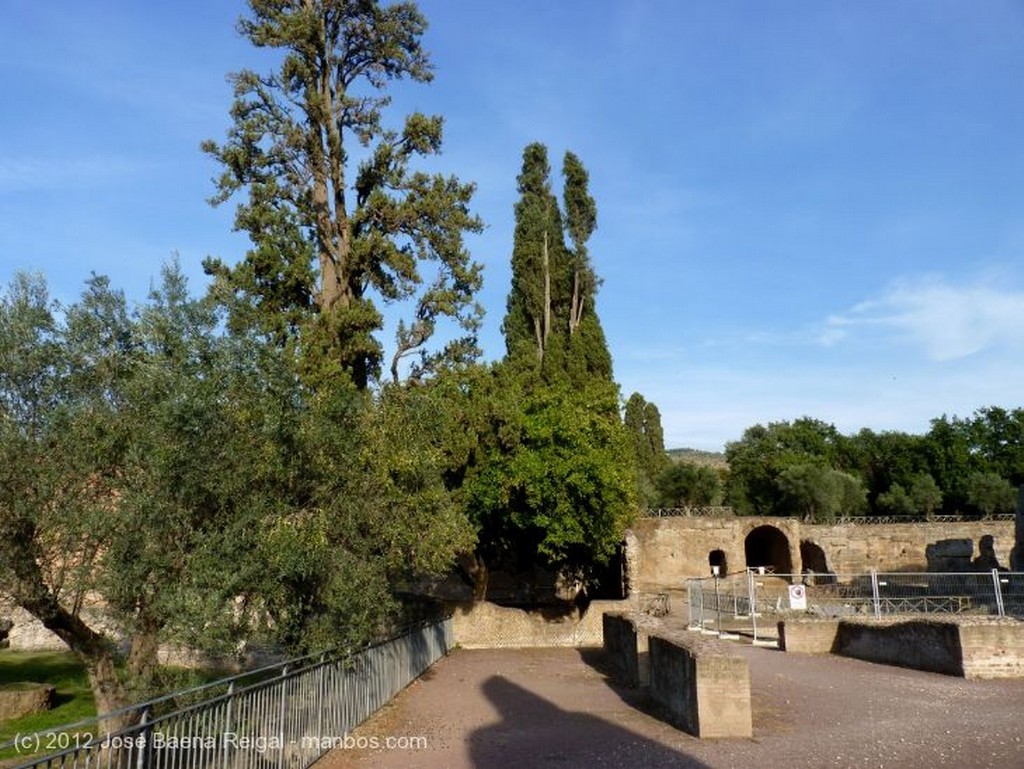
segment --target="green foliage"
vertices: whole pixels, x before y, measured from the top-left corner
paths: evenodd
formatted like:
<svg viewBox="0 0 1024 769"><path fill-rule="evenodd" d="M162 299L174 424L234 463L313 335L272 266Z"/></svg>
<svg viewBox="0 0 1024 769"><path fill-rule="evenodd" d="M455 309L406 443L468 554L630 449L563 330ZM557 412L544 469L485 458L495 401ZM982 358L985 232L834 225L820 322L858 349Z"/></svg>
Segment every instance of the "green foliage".
<svg viewBox="0 0 1024 769"><path fill-rule="evenodd" d="M722 485L719 473L712 468L687 462L676 462L665 468L657 479L658 507L668 507L709 506L720 503L722 492Z"/></svg>
<svg viewBox="0 0 1024 769"><path fill-rule="evenodd" d="M878 495L875 506L881 511L889 515L898 516L910 516L917 513L918 509L910 495L900 484L895 483L888 491Z"/></svg>
<svg viewBox="0 0 1024 769"><path fill-rule="evenodd" d="M377 336L383 322L377 303L407 302L413 317L399 324L391 369L396 380L402 360L418 354L414 375L476 354L476 333L482 311L473 298L481 283L481 267L471 261L463 243L463 233L480 231L483 223L468 210L474 187L455 178L414 171L413 163L441 152L442 118L416 113L407 116L400 131L385 127L386 87L393 80L430 81L433 69L420 41L427 23L412 2L395 4L250 0L251 14L240 21L239 30L255 46L280 51L278 69L263 76L245 68L231 77L234 84L233 124L223 145L208 140L202 147L224 167L212 203L219 204L240 193L248 196L236 209L236 228L248 233L253 247L235 268L211 258L204 266L215 279L214 293L232 308L233 328L253 327L303 357L306 380L318 385L346 376L362 390L381 371L384 350ZM444 318L463 334L440 351L428 352L427 344ZM351 163L355 142L365 149L365 158L354 168Z"/></svg>
<svg viewBox="0 0 1024 769"><path fill-rule="evenodd" d="M14 682L41 682L53 685L56 690L56 706L46 712L0 722L0 742L5 742L20 734L31 733L90 718L97 714L86 669L75 656L66 652L19 652L4 650L0 652L0 688ZM22 756L21 761L25 761L24 753L12 749L0 753L0 762Z"/></svg>
<svg viewBox="0 0 1024 769"><path fill-rule="evenodd" d="M503 325L509 362L520 370L541 371L548 382L567 380L579 387L594 378L612 381L612 361L595 307L595 297L599 281L591 265L586 243L596 226L596 203L589 193L587 172L575 154L566 153L563 169L565 215L551 189L547 149L543 144L533 143L524 148L522 169L518 179L520 198L515 207L516 226L514 234L512 260L512 284ZM565 244L566 233L573 242L572 249Z"/></svg>
<svg viewBox="0 0 1024 769"><path fill-rule="evenodd" d="M985 510L994 510L990 497L1005 496L1004 484L1012 487L1021 477L1018 469L1024 455L1024 409L981 408L971 419L943 417L933 420L928 434L918 436L895 432L875 433L867 428L852 436L839 436L832 427L815 420L805 419L748 428L742 440L728 445L726 454L730 469L727 493L730 502L741 514L786 514L775 479L792 464L810 464L839 471L864 479L870 503L868 513L931 515L939 511L956 513L971 509L981 511L978 501L985 498ZM1000 484L989 478L990 495L982 490L976 477L988 473L1004 481Z"/></svg>
<svg viewBox="0 0 1024 769"><path fill-rule="evenodd" d="M524 149L515 214L512 260L512 283L503 324L507 353L505 360L468 386L469 421L476 426L479 443L468 452L464 473L466 501L480 534L475 561L502 565L522 573L539 564L555 571L586 576L606 561L620 544L626 522L634 513L639 469L632 439L621 423L617 405L618 391L612 380L612 362L594 304L598 281L589 259L587 242L597 225L597 206L589 191L588 172L572 152L564 157L564 215L552 190L547 148L535 142ZM658 413L652 404L646 416L651 430L642 440L659 443L659 454L664 455Z"/></svg>
<svg viewBox="0 0 1024 769"><path fill-rule="evenodd" d="M855 435L842 438L835 466L864 479L872 500L898 483L905 491L911 488L916 477L930 472L925 441L922 437L891 431L878 433L865 429Z"/></svg>
<svg viewBox="0 0 1024 769"><path fill-rule="evenodd" d="M909 494L916 512L920 512L927 516L931 516L935 511L941 508L944 495L931 475L924 473L915 475L912 479Z"/></svg>
<svg viewBox="0 0 1024 769"><path fill-rule="evenodd" d="M781 471L777 479L782 509L794 515L800 515L806 520L821 523L831 522L839 515L852 515L860 513L866 504L866 492L859 480L845 473L812 464L794 464Z"/></svg>
<svg viewBox="0 0 1024 769"><path fill-rule="evenodd" d="M1015 486L1024 485L1024 408L1017 408L1010 410L992 406L979 409L969 423L969 432L972 451L983 457L988 468Z"/></svg>
<svg viewBox="0 0 1024 769"><path fill-rule="evenodd" d="M386 388L375 401L352 386L313 390L304 385L294 357L250 331L226 334L210 299L192 299L177 264L171 264L145 304L132 313L104 278L91 278L81 301L57 314L40 278L19 277L0 302L0 356L8 362L0 381L0 586L71 645L94 673L114 653L110 639L84 623L78 613L86 594L102 595L116 623L130 635L124 695L135 696L151 689L157 643L169 639L222 652L255 635L298 649L365 640L386 631L398 620L394 588L423 575L437 575L451 567L456 553L473 547L473 531L447 478L454 460L444 441L459 428L445 398L432 387ZM114 692L113 669L106 663L106 679L95 684Z"/></svg>
<svg viewBox="0 0 1024 769"><path fill-rule="evenodd" d="M595 564L604 564L620 542L625 528L635 512L635 496L628 438L618 419L615 387L597 382L585 390L554 386L537 387L526 391L500 387L512 402L501 405L493 412L492 433L484 439L491 449L483 456L466 484L468 508L478 527L481 551L489 562L513 563L523 568L538 562L552 569L587 574ZM496 375L499 380L512 375L503 369Z"/></svg>
<svg viewBox="0 0 1024 769"><path fill-rule="evenodd" d="M982 516L987 518L996 513L1011 512L1015 509L1016 497L1016 491L1012 484L994 472L976 472L968 476L966 484L966 494L968 504L979 512Z"/></svg>
<svg viewBox="0 0 1024 769"><path fill-rule="evenodd" d="M726 444L726 456L730 469L727 487L727 500L740 515L772 515L783 514L786 507L778 481L780 474L787 469L796 465L815 465L822 468L829 467L837 454L840 437L834 426L805 417L791 422L770 423L767 427L759 425L746 429L742 440Z"/></svg>
<svg viewBox="0 0 1024 769"><path fill-rule="evenodd" d="M660 414L655 404L646 401L640 393L633 393L626 402L623 414L623 422L632 442L637 481L642 503L648 506L657 506L660 494L658 486L659 479L670 463L664 447L664 440Z"/></svg>
<svg viewBox="0 0 1024 769"><path fill-rule="evenodd" d="M962 510L967 503L967 479L974 472L981 470L982 457L972 452L969 424L963 419L943 417L932 420L931 428L926 437L925 451L931 473L945 495L946 508L951 512Z"/></svg>
<svg viewBox="0 0 1024 769"><path fill-rule="evenodd" d="M911 477L909 489L904 488L900 483L894 483L889 490L878 495L875 502L875 506L878 511L890 515L911 516L920 514L930 516L941 507L943 494L930 474L922 473Z"/></svg>

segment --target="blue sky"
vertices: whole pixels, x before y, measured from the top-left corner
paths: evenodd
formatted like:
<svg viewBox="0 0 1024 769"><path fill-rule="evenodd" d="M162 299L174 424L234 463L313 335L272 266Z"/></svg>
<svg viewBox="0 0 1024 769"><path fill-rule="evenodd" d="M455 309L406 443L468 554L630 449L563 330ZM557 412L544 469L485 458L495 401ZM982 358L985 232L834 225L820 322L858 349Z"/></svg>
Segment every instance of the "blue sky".
<svg viewBox="0 0 1024 769"><path fill-rule="evenodd" d="M672 0L509 1L425 0L419 4L431 25L424 41L437 67L434 83L396 88L392 124L413 109L446 116L445 152L435 167L478 184L474 207L488 227L469 247L485 268L483 347L488 360L504 354L500 328L508 285L516 178L525 144L543 141L557 170L566 148L587 165L599 215L590 253L604 282L597 301L624 397L637 390L660 407L668 446L716 450L754 424L812 415L851 433L863 427L921 433L940 414L968 416L982 405L1024 406L1024 4L1018 0L887 2ZM0 0L0 68L4 73L0 142L0 283L19 270L42 270L59 300L74 300L91 271L107 274L135 300L142 300L163 262L176 252L198 291L205 285L199 262L209 253L234 263L245 252L245 237L231 231L232 206L208 207L217 168L198 148L203 138L224 139L231 95L224 75L242 67L265 69L269 54L250 48L233 30L245 4L231 0L174 2Z"/></svg>

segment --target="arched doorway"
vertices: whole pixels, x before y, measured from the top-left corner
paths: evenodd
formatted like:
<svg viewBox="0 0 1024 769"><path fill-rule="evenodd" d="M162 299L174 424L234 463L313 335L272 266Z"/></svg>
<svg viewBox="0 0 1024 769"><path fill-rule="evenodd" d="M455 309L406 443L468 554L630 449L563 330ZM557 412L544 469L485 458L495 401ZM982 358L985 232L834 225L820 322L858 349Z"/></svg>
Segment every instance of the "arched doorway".
<svg viewBox="0 0 1024 769"><path fill-rule="evenodd" d="M825 553L820 546L809 540L802 540L800 544L800 550L802 565L805 570L810 570L818 574L827 573L829 570Z"/></svg>
<svg viewBox="0 0 1024 769"><path fill-rule="evenodd" d="M800 553L803 571L809 577L811 572L815 577L807 584L821 584L831 572L828 566L825 551L817 544L809 540L802 540L800 544Z"/></svg>
<svg viewBox="0 0 1024 769"><path fill-rule="evenodd" d="M728 572L728 567L727 558L724 551L720 549L715 549L710 552L708 557L710 572L714 574L714 567L718 566L718 574L724 577Z"/></svg>
<svg viewBox="0 0 1024 769"><path fill-rule="evenodd" d="M766 567L776 574L792 574L793 568L788 539L784 533L774 526L764 525L752 530L745 539L745 550L746 564L748 568Z"/></svg>

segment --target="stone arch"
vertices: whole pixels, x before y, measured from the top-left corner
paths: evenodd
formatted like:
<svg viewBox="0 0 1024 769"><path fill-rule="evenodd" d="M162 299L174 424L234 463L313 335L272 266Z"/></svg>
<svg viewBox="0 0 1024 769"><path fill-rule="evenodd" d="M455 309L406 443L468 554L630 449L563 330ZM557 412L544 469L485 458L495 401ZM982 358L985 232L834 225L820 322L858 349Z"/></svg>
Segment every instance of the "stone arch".
<svg viewBox="0 0 1024 769"><path fill-rule="evenodd" d="M800 543L800 554L801 560L804 570L810 570L817 574L825 574L831 571L828 565L826 554L823 548L810 540L802 540Z"/></svg>
<svg viewBox="0 0 1024 769"><path fill-rule="evenodd" d="M715 549L710 551L708 556L709 572L713 571L713 567L718 566L720 576L725 576L728 572L728 562L725 552L721 549Z"/></svg>
<svg viewBox="0 0 1024 769"><path fill-rule="evenodd" d="M803 572L808 575L805 580L811 577L809 573L813 572L814 578L807 584L825 584L827 580L827 575L834 575L828 564L826 553L822 547L810 540L800 540L800 555Z"/></svg>
<svg viewBox="0 0 1024 769"><path fill-rule="evenodd" d="M755 528L746 536L744 545L747 568L769 567L777 574L792 574L793 566L788 537L779 529L770 525L763 525Z"/></svg>

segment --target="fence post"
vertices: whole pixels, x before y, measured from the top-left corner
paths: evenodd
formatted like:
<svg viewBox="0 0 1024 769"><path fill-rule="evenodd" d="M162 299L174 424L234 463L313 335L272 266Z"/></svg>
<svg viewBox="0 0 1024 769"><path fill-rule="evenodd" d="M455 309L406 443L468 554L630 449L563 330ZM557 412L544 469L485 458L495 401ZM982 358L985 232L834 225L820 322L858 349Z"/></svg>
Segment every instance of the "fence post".
<svg viewBox="0 0 1024 769"><path fill-rule="evenodd" d="M138 744L139 745L136 756L136 765L137 769L148 769L151 763L153 735L153 728L151 724L152 716L150 709L147 706L142 713L139 722L139 735L141 739Z"/></svg>
<svg viewBox="0 0 1024 769"><path fill-rule="evenodd" d="M1005 610L1002 593L1001 582L998 569L994 568L991 571L993 582L996 601L997 612L999 617L1005 617Z"/></svg>
<svg viewBox="0 0 1024 769"><path fill-rule="evenodd" d="M700 630L704 630L704 610L703 581L692 579L688 581L688 591L690 598L691 615L690 620L691 627ZM693 611L695 596L697 601L697 624L694 625Z"/></svg>
<svg viewBox="0 0 1024 769"><path fill-rule="evenodd" d="M317 724L316 729L317 745L323 744L324 732L324 717L327 706L327 700L325 680L326 676L327 657L325 653L320 655L319 659L317 677Z"/></svg>
<svg viewBox="0 0 1024 769"><path fill-rule="evenodd" d="M747 568L747 575L748 596L749 604L748 608L751 618L753 637L753 644L756 645L758 640L757 618L756 595L756 587L753 569Z"/></svg>
<svg viewBox="0 0 1024 769"><path fill-rule="evenodd" d="M715 607L717 619L717 631L720 638L722 634L721 605L720 599L718 567L715 567L714 577L716 605Z"/></svg>
<svg viewBox="0 0 1024 769"><path fill-rule="evenodd" d="M229 741L227 735L235 735L234 728L235 683L231 681L228 686L226 693L228 697L226 705L225 719L219 741L222 766L229 765L228 757L229 753L228 743Z"/></svg>
<svg viewBox="0 0 1024 769"><path fill-rule="evenodd" d="M287 709L287 697L289 666L285 665L282 669L280 681L281 693L279 711L279 753L277 765L279 769L284 769L285 759L285 724Z"/></svg>
<svg viewBox="0 0 1024 769"><path fill-rule="evenodd" d="M877 620L881 615L880 606L879 588L877 572L873 569L871 569L870 574L872 590L872 596L874 615Z"/></svg>

